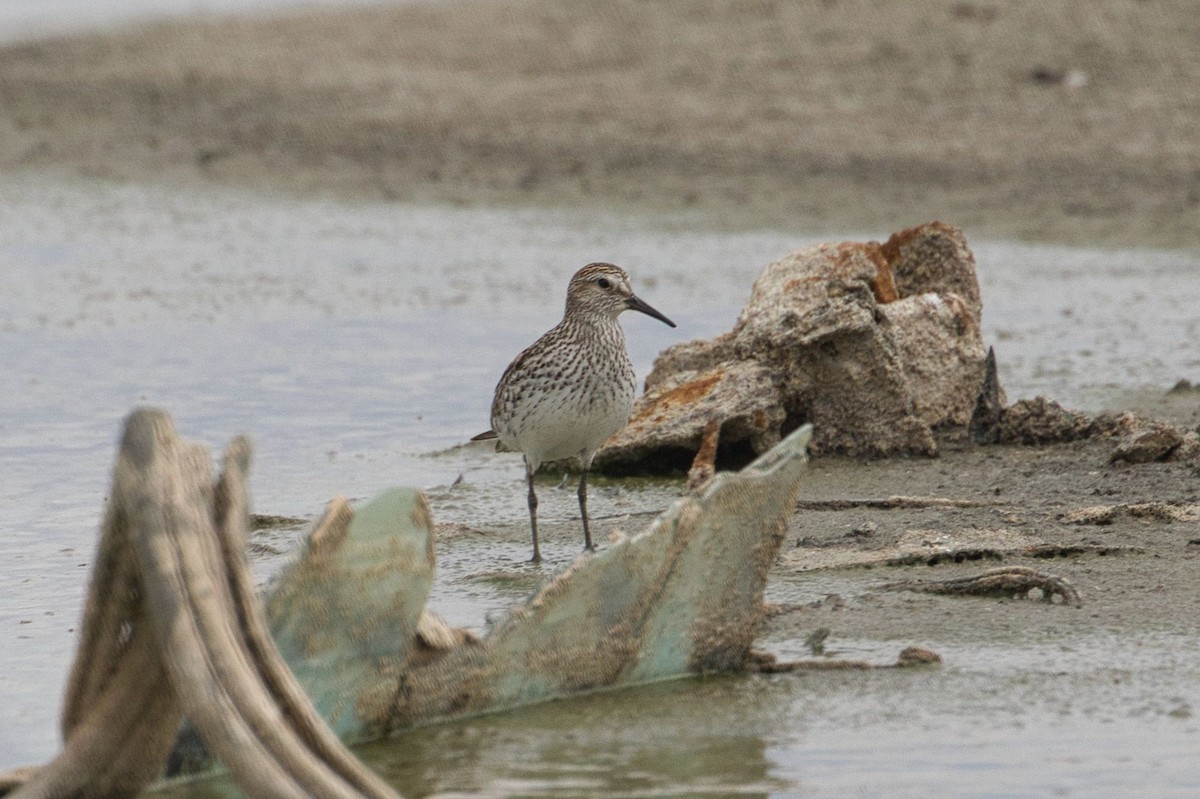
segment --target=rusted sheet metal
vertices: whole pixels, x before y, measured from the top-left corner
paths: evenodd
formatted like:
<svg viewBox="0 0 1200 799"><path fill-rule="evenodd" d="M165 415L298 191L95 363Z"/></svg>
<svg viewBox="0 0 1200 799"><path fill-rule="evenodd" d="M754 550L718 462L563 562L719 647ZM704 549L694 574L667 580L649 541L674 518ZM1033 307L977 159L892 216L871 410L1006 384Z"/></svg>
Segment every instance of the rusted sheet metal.
<svg viewBox="0 0 1200 799"><path fill-rule="evenodd" d="M739 473L720 473L702 488L679 499L642 532L595 555L584 555L512 612L482 640L441 628L423 611L432 576L431 521L420 492L395 489L354 513L344 502L335 503L316 527L307 551L296 564L281 575L267 603L274 637L293 671L339 735L348 740L370 740L412 725L464 715L491 712L577 693L712 672L743 669L763 616L763 590L797 497L812 429L805 425Z"/></svg>

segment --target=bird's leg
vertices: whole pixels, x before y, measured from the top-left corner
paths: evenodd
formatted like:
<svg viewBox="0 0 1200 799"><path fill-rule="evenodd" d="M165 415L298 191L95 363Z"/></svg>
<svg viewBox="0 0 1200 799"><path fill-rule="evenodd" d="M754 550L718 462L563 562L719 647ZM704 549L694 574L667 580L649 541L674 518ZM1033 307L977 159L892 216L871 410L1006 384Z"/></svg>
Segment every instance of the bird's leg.
<svg viewBox="0 0 1200 799"><path fill-rule="evenodd" d="M534 485L534 470L527 465L528 497L528 505L530 518L533 548L533 552L530 563L540 563L542 560L540 553L538 538L537 521L537 511L538 501Z"/></svg>
<svg viewBox="0 0 1200 799"><path fill-rule="evenodd" d="M578 492L578 497L585 539L585 549L588 551L596 551L591 538L587 507L587 480L589 468L586 464L582 471Z"/></svg>

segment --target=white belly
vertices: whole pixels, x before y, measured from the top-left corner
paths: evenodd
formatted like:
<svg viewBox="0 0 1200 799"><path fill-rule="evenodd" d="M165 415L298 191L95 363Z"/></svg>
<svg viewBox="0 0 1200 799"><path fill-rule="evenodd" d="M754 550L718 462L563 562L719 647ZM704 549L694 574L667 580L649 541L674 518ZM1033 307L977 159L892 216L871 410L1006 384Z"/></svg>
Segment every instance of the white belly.
<svg viewBox="0 0 1200 799"><path fill-rule="evenodd" d="M532 468L549 461L577 458L590 463L590 458L609 437L624 428L629 416L636 388L635 376L624 347L624 337L614 319L608 327L582 331L589 335L575 335L571 329L554 328L515 360L498 385L492 411L492 426L505 447L522 452Z"/></svg>
<svg viewBox="0 0 1200 799"><path fill-rule="evenodd" d="M532 467L543 463L571 458L589 459L606 440L625 426L632 408L634 389L633 381L606 381L602 384L593 383L572 389L547 390L535 399L531 397L508 418L497 419L495 430L506 447L523 452Z"/></svg>
<svg viewBox="0 0 1200 799"><path fill-rule="evenodd" d="M583 409L569 409L565 412L557 412L548 406L543 413L540 408L529 415L527 428L516 436L516 448L525 453L532 463L541 463L571 458L589 458L612 435L623 429L628 419L632 404L632 397Z"/></svg>

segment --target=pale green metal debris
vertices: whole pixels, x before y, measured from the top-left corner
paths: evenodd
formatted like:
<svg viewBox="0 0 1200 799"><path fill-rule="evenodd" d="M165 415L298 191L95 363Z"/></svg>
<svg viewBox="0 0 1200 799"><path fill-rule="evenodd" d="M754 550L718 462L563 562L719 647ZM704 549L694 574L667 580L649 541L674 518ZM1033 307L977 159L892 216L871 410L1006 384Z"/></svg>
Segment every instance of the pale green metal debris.
<svg viewBox="0 0 1200 799"><path fill-rule="evenodd" d="M374 690L393 691L396 668L406 662L434 577L432 521L422 492L409 488L393 488L354 512L345 500L334 500L314 529L303 556L279 575L265 608L275 643L329 725L343 738L359 738L365 724L357 705L365 701L372 709L391 696L371 700Z"/></svg>
<svg viewBox="0 0 1200 799"><path fill-rule="evenodd" d="M420 723L503 709L587 691L743 668L763 617L762 593L797 497L812 427L805 425L739 473L721 473L699 491L677 500L642 533L578 560L513 611L482 640L452 632L424 613L433 571L432 524L423 496L415 490L394 489L353 513L344 501L335 502L316 527L303 556L280 576L267 603L272 632L289 665L340 737L360 742Z"/></svg>

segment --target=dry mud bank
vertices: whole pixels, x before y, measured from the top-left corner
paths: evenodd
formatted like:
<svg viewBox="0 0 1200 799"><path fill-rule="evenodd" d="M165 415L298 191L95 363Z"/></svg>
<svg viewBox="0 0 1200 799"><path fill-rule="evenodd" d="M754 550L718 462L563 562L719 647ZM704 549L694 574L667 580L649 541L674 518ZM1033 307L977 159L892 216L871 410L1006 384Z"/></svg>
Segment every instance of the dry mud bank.
<svg viewBox="0 0 1200 799"><path fill-rule="evenodd" d="M0 50L0 169L64 168L72 173L137 180L183 180L403 200L683 210L724 226L783 226L808 232L891 229L938 217L979 235L1105 245L1195 246L1200 243L1200 49L1200 20L1187 0L1148 3L1076 0L1057 4L952 2L783 4L767 2L545 3L532 0L482 0L164 23L125 31L12 44Z"/></svg>

